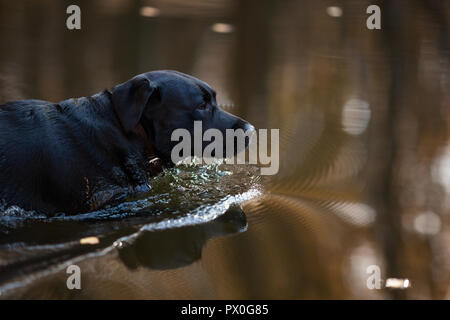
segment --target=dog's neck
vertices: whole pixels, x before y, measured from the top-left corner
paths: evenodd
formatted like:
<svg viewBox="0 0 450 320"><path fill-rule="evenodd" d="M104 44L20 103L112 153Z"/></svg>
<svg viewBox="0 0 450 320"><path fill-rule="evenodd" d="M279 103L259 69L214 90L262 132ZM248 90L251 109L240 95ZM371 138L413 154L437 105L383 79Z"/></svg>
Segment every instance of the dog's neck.
<svg viewBox="0 0 450 320"><path fill-rule="evenodd" d="M152 176L158 174L163 171L164 168L162 160L157 156L146 132L142 125L139 122L134 131L144 142L147 153L149 156L149 162L148 162L150 173Z"/></svg>
<svg viewBox="0 0 450 320"><path fill-rule="evenodd" d="M163 163L161 159L157 155L153 147L149 137L146 131L140 122L133 131L143 142L146 154L148 158L149 169L152 176L160 173L163 169ZM98 106L110 106L112 102L112 94L109 90L105 89L105 90L94 95L89 98L94 100Z"/></svg>
<svg viewBox="0 0 450 320"><path fill-rule="evenodd" d="M134 130L135 133L144 141L145 147L147 151L151 158L156 157L156 153L155 153L149 138L142 124L138 123L138 124Z"/></svg>

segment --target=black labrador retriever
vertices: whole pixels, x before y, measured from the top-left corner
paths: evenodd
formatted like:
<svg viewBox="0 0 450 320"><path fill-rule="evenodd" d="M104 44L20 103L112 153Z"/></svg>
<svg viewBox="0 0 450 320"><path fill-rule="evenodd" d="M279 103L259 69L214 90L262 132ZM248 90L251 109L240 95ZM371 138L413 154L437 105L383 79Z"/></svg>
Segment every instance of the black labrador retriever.
<svg viewBox="0 0 450 320"><path fill-rule="evenodd" d="M160 171L159 160L165 166L171 166L171 150L176 142L170 141L173 130L183 128L193 132L194 120L202 120L203 130L214 128L224 131L228 129L254 130L249 123L224 111L217 105L214 91L208 84L193 77L176 71L154 71L139 75L126 82L92 96L66 100L56 103L38 100L13 101L0 106L0 199L8 205L17 205L26 210L33 210L50 215L62 212L69 214L91 211L120 200L126 195L147 191L151 188L149 178Z"/></svg>

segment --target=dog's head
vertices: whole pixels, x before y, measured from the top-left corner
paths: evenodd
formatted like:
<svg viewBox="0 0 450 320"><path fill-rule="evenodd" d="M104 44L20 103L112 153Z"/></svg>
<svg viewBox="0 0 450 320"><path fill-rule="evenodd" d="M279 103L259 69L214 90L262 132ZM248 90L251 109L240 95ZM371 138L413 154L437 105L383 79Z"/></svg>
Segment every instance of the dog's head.
<svg viewBox="0 0 450 320"><path fill-rule="evenodd" d="M212 128L220 130L225 137L226 129L241 129L248 132L254 130L253 126L242 119L224 111L216 104L216 93L208 84L194 77L175 71L154 71L139 75L126 82L114 87L112 94L114 108L125 132L129 133L134 131L138 125L142 125L147 134L156 154L166 162L170 162L172 148L176 145L177 141L171 141L172 132L177 129L187 129L193 137L194 133L194 121L201 121L203 132ZM235 146L235 153L240 151ZM245 147L249 144L246 138ZM202 143L204 147L209 143Z"/></svg>

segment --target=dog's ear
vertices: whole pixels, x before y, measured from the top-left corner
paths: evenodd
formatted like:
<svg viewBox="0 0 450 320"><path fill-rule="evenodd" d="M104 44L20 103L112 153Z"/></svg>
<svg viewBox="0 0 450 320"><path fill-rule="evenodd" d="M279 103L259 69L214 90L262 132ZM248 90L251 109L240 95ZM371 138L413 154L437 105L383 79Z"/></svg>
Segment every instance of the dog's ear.
<svg viewBox="0 0 450 320"><path fill-rule="evenodd" d="M152 94L156 91L156 87L151 83L149 79L142 75L140 75L124 83L118 85L113 88L112 97L114 108L123 127L126 132L130 132L136 127L139 122Z"/></svg>

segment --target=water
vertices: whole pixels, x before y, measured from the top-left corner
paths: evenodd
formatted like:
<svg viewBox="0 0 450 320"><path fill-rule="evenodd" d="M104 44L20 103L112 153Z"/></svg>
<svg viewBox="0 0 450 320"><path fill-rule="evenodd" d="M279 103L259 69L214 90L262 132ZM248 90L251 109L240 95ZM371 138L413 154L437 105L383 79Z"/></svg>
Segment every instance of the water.
<svg viewBox="0 0 450 320"><path fill-rule="evenodd" d="M126 266L133 269L140 265L154 269L175 268L186 265L200 259L203 246L211 238L245 231L247 226L246 218L240 206L242 202L256 198L261 195L261 187L257 182L256 168L248 166L237 170L226 164L198 165L193 162L188 164L181 164L164 172L152 179L152 189L138 198L128 199L119 205L92 212L67 216L62 213L50 219L36 212L26 211L16 206L2 208L2 215L0 219L0 249L2 256L0 267L0 290L4 295L46 275L55 273L89 256L101 256L115 250ZM97 239L93 245L83 243L82 239L92 238Z"/></svg>
<svg viewBox="0 0 450 320"><path fill-rule="evenodd" d="M382 30L366 29L368 1L352 0L331 4L313 0L265 1L152 1L144 10L140 1L79 1L83 18L80 32L65 29L65 3L57 1L0 1L0 102L29 98L57 101L72 97L91 95L148 70L174 69L191 74L211 84L218 93L217 101L258 128L280 128L280 171L274 176L259 176L254 166L178 166L153 179L151 192L106 210L69 217L62 215L49 220L38 214L4 206L0 215L0 290L4 298L189 298L295 298L426 298L450 298L449 151L449 7L446 1L392 1L381 4ZM66 267L75 262L82 271L82 290L68 290ZM371 290L366 284L372 267L379 267L384 288ZM98 237L98 244L79 244L85 237Z"/></svg>

